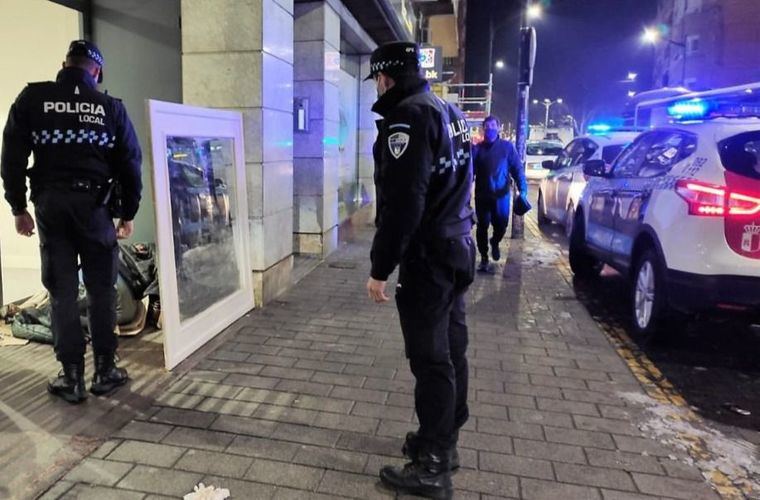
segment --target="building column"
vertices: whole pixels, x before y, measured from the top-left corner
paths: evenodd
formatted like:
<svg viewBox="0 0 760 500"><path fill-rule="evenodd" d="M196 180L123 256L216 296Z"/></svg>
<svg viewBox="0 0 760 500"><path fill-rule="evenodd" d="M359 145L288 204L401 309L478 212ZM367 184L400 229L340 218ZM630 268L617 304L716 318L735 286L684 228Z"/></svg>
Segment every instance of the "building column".
<svg viewBox="0 0 760 500"><path fill-rule="evenodd" d="M243 113L251 256L256 305L262 305L290 287L293 262L292 240L293 204L293 0L182 0L182 52L183 101L188 104L239 111Z"/></svg>
<svg viewBox="0 0 760 500"><path fill-rule="evenodd" d="M294 50L295 54L294 89L295 99L308 99L308 130L294 132L294 143L293 244L295 252L326 256L338 247L338 208L339 162L338 144L339 122L340 18L333 8L325 0L295 4L295 33Z"/></svg>

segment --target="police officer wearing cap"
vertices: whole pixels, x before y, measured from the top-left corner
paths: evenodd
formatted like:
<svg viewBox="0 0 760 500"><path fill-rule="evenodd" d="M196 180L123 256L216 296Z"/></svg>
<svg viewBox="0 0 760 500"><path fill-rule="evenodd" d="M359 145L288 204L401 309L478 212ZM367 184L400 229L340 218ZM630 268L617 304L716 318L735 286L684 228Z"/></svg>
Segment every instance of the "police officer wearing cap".
<svg viewBox="0 0 760 500"><path fill-rule="evenodd" d="M408 359L415 379L415 407L419 423L419 429L408 433L402 451L411 461L402 468L388 466L381 468L380 477L385 484L405 492L436 498L452 498L451 470L459 466L456 443L459 430L468 418L467 395L468 373L466 354L468 335L465 317L465 293L474 278L476 249L471 237L473 214L470 203L472 176L469 128L460 110L431 93L427 82L419 76L419 47L411 42L395 42L378 47L371 56L371 77L375 80L379 97L372 110L381 116L374 150L377 205L376 231L371 250L371 276L366 284L370 298L379 303L389 301L384 289L389 275L399 266L396 300Z"/></svg>
<svg viewBox="0 0 760 500"><path fill-rule="evenodd" d="M115 366L116 337L114 333L116 314L117 238L128 238L133 230L133 221L141 196L141 150L131 122L121 101L98 91L96 82L102 82L104 58L92 42L78 40L71 43L61 70L55 82L30 83L19 95L10 110L4 131L0 169L6 198L13 212L17 232L24 236L34 235L35 220L27 210L26 177L30 179L31 194L40 235L42 281L49 293L55 353L63 369L48 385L49 392L71 403L79 403L85 400L84 361L86 342L77 307L79 261L88 297L89 328L94 352L95 368L90 391L97 395L107 394L128 380L127 371ZM108 204L116 182L122 187L122 217L115 228ZM30 152L34 155L33 168L26 169Z"/></svg>

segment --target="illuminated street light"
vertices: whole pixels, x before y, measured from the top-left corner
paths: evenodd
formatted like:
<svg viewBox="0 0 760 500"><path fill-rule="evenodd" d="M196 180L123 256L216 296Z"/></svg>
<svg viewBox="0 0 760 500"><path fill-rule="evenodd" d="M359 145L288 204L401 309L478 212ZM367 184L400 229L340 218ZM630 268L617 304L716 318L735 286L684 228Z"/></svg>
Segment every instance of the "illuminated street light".
<svg viewBox="0 0 760 500"><path fill-rule="evenodd" d="M644 30L642 35L642 39L645 43L654 44L659 40L660 36L658 30L649 27Z"/></svg>
<svg viewBox="0 0 760 500"><path fill-rule="evenodd" d="M638 75L637 73L633 72L628 72L627 79L627 80L631 81L635 81Z"/></svg>
<svg viewBox="0 0 760 500"><path fill-rule="evenodd" d="M681 85L683 85L685 81L686 61L687 52L685 43L675 41L663 35L667 35L668 32L666 27L661 26L656 28L649 27L645 28L642 37L643 42L654 45L661 41L663 41L669 44L677 46L683 50L681 68Z"/></svg>
<svg viewBox="0 0 760 500"><path fill-rule="evenodd" d="M528 19L536 19L540 18L542 14L542 10L541 5L537 3L532 3L534 4L529 5L527 9L527 15Z"/></svg>
<svg viewBox="0 0 760 500"><path fill-rule="evenodd" d="M627 94L629 98L631 98L635 96L637 92L630 90Z"/></svg>
<svg viewBox="0 0 760 500"><path fill-rule="evenodd" d="M562 98L558 98L553 101L551 99L546 98L541 101L537 99L533 99L533 104L540 104L544 105L546 109L544 126L548 129L549 111L551 106L555 104L561 104L564 102Z"/></svg>
<svg viewBox="0 0 760 500"><path fill-rule="evenodd" d="M495 64L495 67L498 69L502 69L506 66L505 65L504 61L501 60L497 60Z"/></svg>

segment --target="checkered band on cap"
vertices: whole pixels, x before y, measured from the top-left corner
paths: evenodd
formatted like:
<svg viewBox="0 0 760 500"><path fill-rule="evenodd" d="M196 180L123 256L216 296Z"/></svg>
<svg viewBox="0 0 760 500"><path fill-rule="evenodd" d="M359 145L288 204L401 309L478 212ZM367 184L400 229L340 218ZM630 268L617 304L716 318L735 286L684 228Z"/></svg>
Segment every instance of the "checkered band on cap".
<svg viewBox="0 0 760 500"><path fill-rule="evenodd" d="M381 61L374 63L370 65L370 69L372 73L376 73L380 71L387 70L390 68L396 67L400 68L404 66L406 62L399 60L393 60L391 61Z"/></svg>
<svg viewBox="0 0 760 500"><path fill-rule="evenodd" d="M76 40L71 42L66 56L82 56L87 57L101 66L104 66L104 59L102 54L95 44L86 40Z"/></svg>

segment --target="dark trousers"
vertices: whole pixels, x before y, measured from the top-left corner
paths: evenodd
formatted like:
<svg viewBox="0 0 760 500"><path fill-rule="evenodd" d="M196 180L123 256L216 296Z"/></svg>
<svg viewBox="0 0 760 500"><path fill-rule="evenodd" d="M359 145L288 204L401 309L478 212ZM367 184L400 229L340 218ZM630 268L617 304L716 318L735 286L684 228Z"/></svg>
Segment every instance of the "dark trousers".
<svg viewBox="0 0 760 500"><path fill-rule="evenodd" d="M474 279L475 247L469 235L440 241L411 249L405 256L400 266L396 297L407 356L416 381L414 394L416 411L420 425L417 436L436 449L446 449L455 444L457 432L469 418L467 402L468 384L468 366L466 356L468 333L465 318L465 292Z"/></svg>
<svg viewBox="0 0 760 500"><path fill-rule="evenodd" d="M42 281L49 294L51 306L51 323L57 359L63 363L75 363L83 360L86 344L77 303L79 279L77 261L81 262L83 280L87 291L89 328L95 354L110 354L116 350L117 340L114 330L116 318L116 284L118 251L115 229L107 209L98 205L93 194L51 189L36 194L35 201L35 211L41 245Z"/></svg>
<svg viewBox="0 0 760 500"><path fill-rule="evenodd" d="M509 195L499 198L481 196L481 198L476 195L475 200L476 215L477 219L476 237L478 250L482 259L488 260L489 245L488 230L491 224L493 227L493 235L490 241L496 245L498 245L505 235L509 220L510 206L511 201Z"/></svg>

